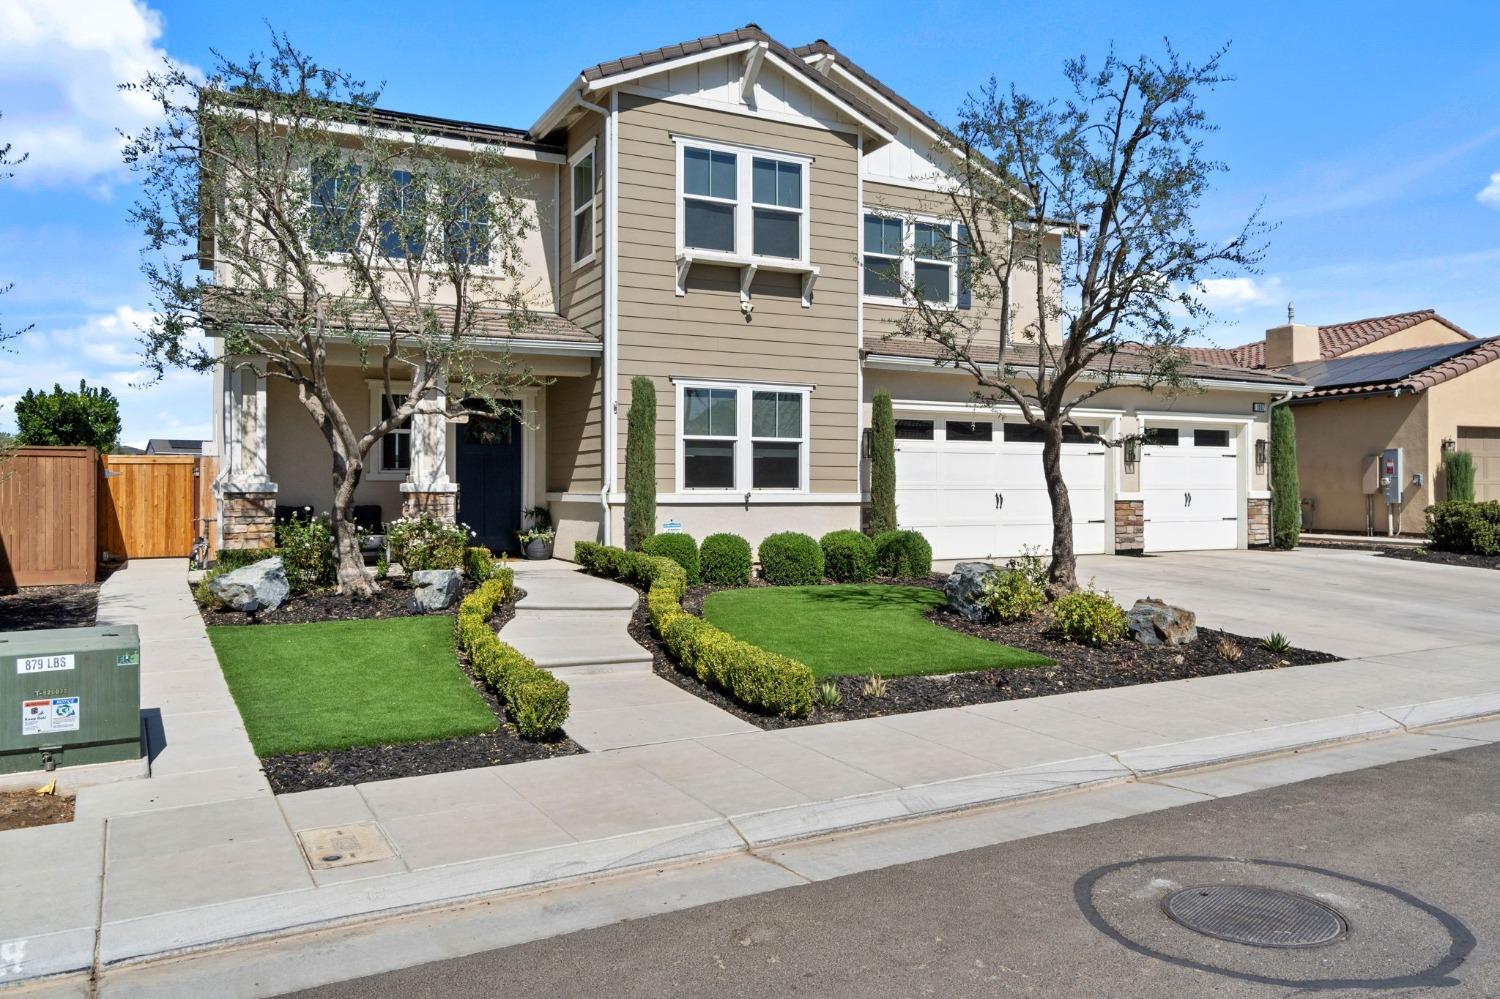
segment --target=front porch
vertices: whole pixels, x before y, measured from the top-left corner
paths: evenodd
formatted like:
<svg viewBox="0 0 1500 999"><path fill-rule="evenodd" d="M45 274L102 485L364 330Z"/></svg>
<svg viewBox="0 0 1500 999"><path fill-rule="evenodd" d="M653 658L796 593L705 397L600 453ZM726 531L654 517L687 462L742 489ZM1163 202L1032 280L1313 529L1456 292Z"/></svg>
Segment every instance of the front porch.
<svg viewBox="0 0 1500 999"><path fill-rule="evenodd" d="M530 375L527 385L505 393L494 417L448 417L446 389L432 390L405 427L390 433L371 449L355 495L357 521L373 532L397 519L426 513L471 527L475 544L514 554L527 509L547 506L548 491L568 491L579 469L578 450L591 416L597 428L598 417L585 402L597 395L597 346L584 344L514 358ZM214 487L220 499L221 547L267 547L275 544L275 524L303 511L319 516L330 510L333 494L333 454L291 383L243 370L220 376L216 404L224 467ZM328 384L340 408L357 431L376 424L391 405L377 367L364 367L353 357L329 369ZM392 382L391 393L398 405L408 383Z"/></svg>

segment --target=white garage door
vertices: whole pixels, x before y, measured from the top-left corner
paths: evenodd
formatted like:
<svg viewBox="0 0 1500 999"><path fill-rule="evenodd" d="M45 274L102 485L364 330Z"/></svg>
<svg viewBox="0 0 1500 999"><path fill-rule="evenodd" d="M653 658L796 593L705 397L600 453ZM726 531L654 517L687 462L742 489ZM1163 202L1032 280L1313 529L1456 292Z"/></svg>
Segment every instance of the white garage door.
<svg viewBox="0 0 1500 999"><path fill-rule="evenodd" d="M930 541L936 559L1009 557L1030 549L1051 550L1051 509L1042 469L1041 446L1028 424L990 419L926 417L896 420L897 518L902 527L921 531ZM1074 517L1074 545L1078 553L1106 552L1110 536L1106 519L1107 448L1072 441L1064 445L1063 467Z"/></svg>
<svg viewBox="0 0 1500 999"><path fill-rule="evenodd" d="M1149 426L1142 452L1141 475L1144 504L1144 543L1147 551L1230 549L1238 546L1239 522L1243 514L1238 501L1238 436L1234 429L1183 426Z"/></svg>

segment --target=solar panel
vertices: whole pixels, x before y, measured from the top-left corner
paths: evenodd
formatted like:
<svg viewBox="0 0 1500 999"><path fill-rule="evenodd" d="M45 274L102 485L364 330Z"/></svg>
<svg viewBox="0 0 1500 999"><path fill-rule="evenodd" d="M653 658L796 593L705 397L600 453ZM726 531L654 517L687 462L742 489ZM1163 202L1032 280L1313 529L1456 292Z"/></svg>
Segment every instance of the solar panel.
<svg viewBox="0 0 1500 999"><path fill-rule="evenodd" d="M1320 389L1391 382L1396 381L1477 348L1488 341L1476 340L1301 363L1279 369L1280 373L1297 377Z"/></svg>

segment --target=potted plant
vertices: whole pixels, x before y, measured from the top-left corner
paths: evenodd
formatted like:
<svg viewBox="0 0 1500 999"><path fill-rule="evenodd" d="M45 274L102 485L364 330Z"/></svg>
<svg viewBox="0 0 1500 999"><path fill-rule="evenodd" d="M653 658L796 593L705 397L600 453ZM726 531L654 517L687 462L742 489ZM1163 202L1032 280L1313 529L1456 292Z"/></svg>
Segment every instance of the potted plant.
<svg viewBox="0 0 1500 999"><path fill-rule="evenodd" d="M553 557L555 535L549 509L539 506L524 511L523 516L527 524L527 529L517 532L517 537L521 545L523 556L529 560L547 560Z"/></svg>

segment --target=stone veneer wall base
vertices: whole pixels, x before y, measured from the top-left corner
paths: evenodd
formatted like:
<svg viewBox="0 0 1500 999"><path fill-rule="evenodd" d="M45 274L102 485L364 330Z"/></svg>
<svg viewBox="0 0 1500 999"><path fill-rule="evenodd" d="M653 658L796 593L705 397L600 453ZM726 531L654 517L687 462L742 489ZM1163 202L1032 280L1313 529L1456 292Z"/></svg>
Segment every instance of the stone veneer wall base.
<svg viewBox="0 0 1500 999"><path fill-rule="evenodd" d="M452 523L456 522L457 490L437 492L402 491L402 518L413 518L426 514L441 522Z"/></svg>
<svg viewBox="0 0 1500 999"><path fill-rule="evenodd" d="M1250 498L1247 502L1247 542L1250 547L1270 546L1271 542L1270 513L1270 500L1266 498Z"/></svg>
<svg viewBox="0 0 1500 999"><path fill-rule="evenodd" d="M1114 549L1116 554L1140 554L1144 549L1144 500L1116 500L1114 509L1115 529L1115 544Z"/></svg>
<svg viewBox="0 0 1500 999"><path fill-rule="evenodd" d="M269 548L275 546L275 492L227 492L223 493L219 548Z"/></svg>

